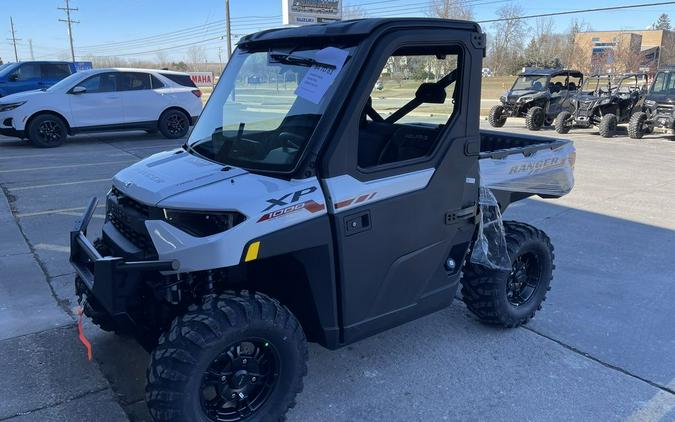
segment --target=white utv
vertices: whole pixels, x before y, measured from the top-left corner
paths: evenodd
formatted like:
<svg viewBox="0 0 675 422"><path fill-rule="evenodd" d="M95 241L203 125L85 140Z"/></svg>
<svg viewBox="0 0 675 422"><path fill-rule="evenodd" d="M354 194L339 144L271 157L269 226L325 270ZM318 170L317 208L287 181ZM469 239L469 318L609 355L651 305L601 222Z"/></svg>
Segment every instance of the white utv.
<svg viewBox="0 0 675 422"><path fill-rule="evenodd" d="M116 174L106 201L106 219L101 237L92 242L85 233L97 200L93 199L71 234L71 262L77 271L76 288L86 315L104 329L134 335L151 353L145 398L153 419L160 421L270 421L283 419L301 389L306 370L307 340L335 349L449 306L461 284L464 303L483 322L511 327L526 323L540 307L552 280L553 248L545 233L525 223L502 222L500 214L510 203L535 194L547 198L561 197L573 188L574 149L570 141L479 131L481 70L486 41L478 24L462 21L405 18L361 20L261 32L242 38L195 128L183 148L156 154ZM401 70L392 68L391 63L406 63L409 72L418 71L419 85L409 101L397 104L370 96L378 80ZM440 123L431 120L441 109L444 113Z"/></svg>

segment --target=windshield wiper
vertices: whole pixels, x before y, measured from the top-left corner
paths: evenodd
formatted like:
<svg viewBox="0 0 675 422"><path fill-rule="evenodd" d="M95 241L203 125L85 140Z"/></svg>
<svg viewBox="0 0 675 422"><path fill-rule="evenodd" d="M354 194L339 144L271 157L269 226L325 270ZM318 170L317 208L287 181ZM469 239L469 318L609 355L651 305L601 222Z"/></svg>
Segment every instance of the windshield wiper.
<svg viewBox="0 0 675 422"><path fill-rule="evenodd" d="M289 53L275 52L269 52L270 58L279 63L293 65L303 66L307 67L316 66L324 67L332 69L336 69L335 65L320 62L314 59L300 56L295 56Z"/></svg>

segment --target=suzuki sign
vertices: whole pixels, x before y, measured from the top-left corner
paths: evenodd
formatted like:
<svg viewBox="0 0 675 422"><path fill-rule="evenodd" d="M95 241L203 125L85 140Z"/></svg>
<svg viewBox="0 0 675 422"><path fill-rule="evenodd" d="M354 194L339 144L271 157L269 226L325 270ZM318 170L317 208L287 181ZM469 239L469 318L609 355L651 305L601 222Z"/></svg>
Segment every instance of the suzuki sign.
<svg viewBox="0 0 675 422"><path fill-rule="evenodd" d="M282 0L283 25L305 25L338 21L342 19L341 0Z"/></svg>

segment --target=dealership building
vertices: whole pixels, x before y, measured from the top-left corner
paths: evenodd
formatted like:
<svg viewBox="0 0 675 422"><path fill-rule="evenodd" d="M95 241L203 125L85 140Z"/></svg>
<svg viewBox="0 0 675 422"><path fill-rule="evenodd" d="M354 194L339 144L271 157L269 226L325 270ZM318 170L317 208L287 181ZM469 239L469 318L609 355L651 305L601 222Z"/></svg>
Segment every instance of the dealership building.
<svg viewBox="0 0 675 422"><path fill-rule="evenodd" d="M618 54L632 54L638 58L641 71L654 72L660 65L675 64L675 31L665 30L632 30L630 31L601 31L581 32L576 34L575 41L577 49L584 58L583 62L589 64L594 72L612 72L612 66Z"/></svg>

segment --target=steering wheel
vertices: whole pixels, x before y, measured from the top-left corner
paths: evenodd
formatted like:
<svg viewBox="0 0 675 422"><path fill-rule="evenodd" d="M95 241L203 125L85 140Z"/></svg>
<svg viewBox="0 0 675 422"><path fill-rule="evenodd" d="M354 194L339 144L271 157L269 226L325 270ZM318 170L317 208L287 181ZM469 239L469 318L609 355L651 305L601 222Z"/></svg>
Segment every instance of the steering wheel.
<svg viewBox="0 0 675 422"><path fill-rule="evenodd" d="M240 149L243 155L253 156L254 157L264 155L265 151L263 144L259 141L246 138L241 138L237 139L236 145L236 149Z"/></svg>
<svg viewBox="0 0 675 422"><path fill-rule="evenodd" d="M300 149L300 145L305 141L304 137L300 135L285 131L280 133L278 137L284 147L289 147L297 149Z"/></svg>

